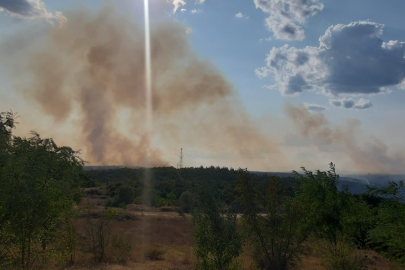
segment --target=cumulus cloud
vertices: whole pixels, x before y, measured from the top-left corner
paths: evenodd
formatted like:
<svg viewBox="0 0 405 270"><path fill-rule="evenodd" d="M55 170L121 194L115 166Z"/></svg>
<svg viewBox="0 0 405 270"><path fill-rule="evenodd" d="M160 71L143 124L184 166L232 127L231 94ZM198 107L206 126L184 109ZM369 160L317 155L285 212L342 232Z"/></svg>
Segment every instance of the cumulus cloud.
<svg viewBox="0 0 405 270"><path fill-rule="evenodd" d="M318 104L304 103L307 110L312 111L323 111L327 109L326 107Z"/></svg>
<svg viewBox="0 0 405 270"><path fill-rule="evenodd" d="M266 20L266 24L269 30L273 32L275 38L285 40L303 40L305 37L304 31L301 26L306 20L308 18L313 16L323 9L322 0L254 0L256 7L261 9L264 12L269 14L269 16Z"/></svg>
<svg viewBox="0 0 405 270"><path fill-rule="evenodd" d="M28 19L43 18L58 22L61 24L65 23L67 19L63 15L60 11L53 14L47 11L43 2L39 0L0 0L0 11L6 12L7 14L21 18Z"/></svg>
<svg viewBox="0 0 405 270"><path fill-rule="evenodd" d="M204 0L196 0L196 2L194 3L198 4L202 4L206 1Z"/></svg>
<svg viewBox="0 0 405 270"><path fill-rule="evenodd" d="M188 9L184 9L184 8L179 11L184 12L188 11L186 10Z"/></svg>
<svg viewBox="0 0 405 270"><path fill-rule="evenodd" d="M194 14L196 13L200 13L203 11L200 9L194 9L190 11Z"/></svg>
<svg viewBox="0 0 405 270"><path fill-rule="evenodd" d="M363 98L361 98L356 102L352 99L350 98L348 99L344 98L346 99L330 100L330 104L334 106L343 108L348 109L360 109L358 110L364 109L368 109L372 107L373 106L371 102L370 101Z"/></svg>
<svg viewBox="0 0 405 270"><path fill-rule="evenodd" d="M307 47L300 49L286 45L272 49L266 59L267 65L256 70L256 74L260 77L265 77L273 73L279 89L283 95L295 95L306 90L320 90L327 96L337 96L341 94L364 94L387 93L387 87L401 85L405 78L405 43L395 40L384 42L380 37L383 31L383 25L367 21L358 21L347 25L339 24L328 28L324 35L319 38L320 43L319 47Z"/></svg>

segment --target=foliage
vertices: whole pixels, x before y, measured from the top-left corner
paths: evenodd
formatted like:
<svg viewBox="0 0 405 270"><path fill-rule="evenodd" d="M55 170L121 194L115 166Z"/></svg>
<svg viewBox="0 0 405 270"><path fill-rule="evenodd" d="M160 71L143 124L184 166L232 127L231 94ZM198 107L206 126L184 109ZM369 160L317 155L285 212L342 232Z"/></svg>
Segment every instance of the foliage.
<svg viewBox="0 0 405 270"><path fill-rule="evenodd" d="M237 220L236 213L229 209L226 212L221 205L219 199L214 192L205 186L200 188L198 192L198 205L193 214L193 233L196 243L195 251L196 257L200 260L199 269L225 270L232 269L237 266L235 259L238 257L242 247L242 239L240 234L237 230Z"/></svg>
<svg viewBox="0 0 405 270"><path fill-rule="evenodd" d="M355 249L355 246L348 242L343 238L339 237L336 245L330 242L326 241L321 241L320 247L322 255L322 261L324 266L326 270L361 270L365 269L365 258L358 254Z"/></svg>
<svg viewBox="0 0 405 270"><path fill-rule="evenodd" d="M237 189L240 197L240 201L244 209L243 220L247 228L249 233L254 240L256 253L256 260L261 268L272 269L286 269L289 267L294 266L303 250L303 244L309 236L311 231L311 225L308 221L306 216L307 206L300 201L291 199L285 190L280 190L280 180L275 176L269 184L266 200L261 202L261 198L260 193L254 190L247 170L240 169ZM260 205L265 206L266 213L262 214L260 213Z"/></svg>
<svg viewBox="0 0 405 270"><path fill-rule="evenodd" d="M377 212L375 208L364 200L362 196L354 196L346 189L340 193L341 200L345 202L345 206L342 210L341 222L342 224L342 231L346 238L357 247L363 249L369 248L368 239L369 231L375 227L376 220L376 216Z"/></svg>
<svg viewBox="0 0 405 270"><path fill-rule="evenodd" d="M196 203L195 199L195 195L189 191L186 191L182 193L179 199L179 203L181 208L181 211L185 213L189 213L194 210L195 205Z"/></svg>
<svg viewBox="0 0 405 270"><path fill-rule="evenodd" d="M405 186L404 181L399 181L398 183L394 182L389 182L388 187L376 188L368 187L368 192L373 195L380 196L384 198L379 207L376 224L375 228L371 229L369 233L369 240L371 244L375 245L376 248L391 259L397 261L403 266L405 266L405 237L404 233L405 229L405 207L404 203L405 195Z"/></svg>
<svg viewBox="0 0 405 270"><path fill-rule="evenodd" d="M301 175L294 171L300 182L300 187L296 190L297 200L304 204L308 205L307 213L309 214L309 220L311 220L315 229L316 236L321 239L325 239L333 243L337 244L338 235L343 231L342 217L344 208L346 206L338 190L338 181L339 177L336 173L334 164L330 162L330 170L325 172L317 170L315 174L303 168L304 175Z"/></svg>
<svg viewBox="0 0 405 270"><path fill-rule="evenodd" d="M81 196L80 184L84 177L83 167L84 163L78 156L79 153L68 147L58 147L52 139L43 139L34 131L31 138L23 138L10 135L14 123L12 114L2 113L0 119L1 143L4 147L0 147L0 182L1 186L0 193L0 250L4 249L8 260L16 267L23 269L31 269L40 265L47 258L47 247L54 238L62 217L72 209L73 205L79 203Z"/></svg>
<svg viewBox="0 0 405 270"><path fill-rule="evenodd" d="M206 183L217 183L217 187L221 190L221 196L225 203L234 207L239 211L239 206L236 199L234 191L238 172L233 169L216 167L210 167L186 168L179 170L173 167L160 167L149 169L150 181L145 185L144 181L145 169L141 168L123 168L103 170L90 170L85 172L89 178L88 185L90 185L90 180L95 183L107 184L108 188L108 196L115 197L118 193L119 186L131 186L135 191L136 204L142 204L145 190L149 192L147 197L154 206L159 207L165 205L175 205L179 203L179 199L182 193L193 189L194 186ZM271 178L271 175L264 173L251 173L252 184L264 195L267 185ZM298 181L292 177L290 173L276 173L283 179L281 186L288 189L288 194L291 195L293 191L293 187L298 185Z"/></svg>
<svg viewBox="0 0 405 270"><path fill-rule="evenodd" d="M126 186L120 186L118 190L118 194L115 203L115 205L119 205L122 203L126 205L129 204L133 203L135 197L135 193L133 189L133 188Z"/></svg>

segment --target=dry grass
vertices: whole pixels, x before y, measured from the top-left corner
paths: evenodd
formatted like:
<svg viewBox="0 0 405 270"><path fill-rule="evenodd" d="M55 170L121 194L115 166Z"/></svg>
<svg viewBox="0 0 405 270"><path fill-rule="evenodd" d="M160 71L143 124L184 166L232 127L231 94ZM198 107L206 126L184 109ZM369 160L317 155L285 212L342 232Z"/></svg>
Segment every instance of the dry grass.
<svg viewBox="0 0 405 270"><path fill-rule="evenodd" d="M195 263L195 259L192 248L194 243L190 227L189 220L190 216L182 217L177 212L169 212L154 208L135 205L128 205L127 209L113 208L123 217L128 217L115 222L113 228L113 234L118 235L131 244L132 248L128 255L128 260L122 265L114 264L111 258L107 258L105 263L95 265L92 260L92 254L82 251L77 254L75 263L72 267L64 269L75 270L87 270L91 269L110 270L142 269L145 270L173 269L183 270L194 269ZM366 259L368 270L397 270L396 266L373 251L359 251ZM324 269L321 256L309 248L306 256L303 256L298 268L304 270L319 270ZM251 249L247 244L238 260L240 265L240 269L253 270L257 269L251 255ZM102 196L87 196L84 201L84 204L91 204L94 206L91 212L94 217L104 209ZM82 235L83 240L85 237L83 227L84 217L79 219L79 231ZM55 266L55 268L50 267L49 269L62 269Z"/></svg>

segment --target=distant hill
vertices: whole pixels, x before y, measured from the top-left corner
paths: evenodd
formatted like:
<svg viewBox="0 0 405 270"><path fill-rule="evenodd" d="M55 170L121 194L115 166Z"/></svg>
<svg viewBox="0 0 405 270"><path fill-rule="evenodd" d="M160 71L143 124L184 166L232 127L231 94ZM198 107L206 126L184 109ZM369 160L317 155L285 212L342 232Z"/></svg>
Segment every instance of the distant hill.
<svg viewBox="0 0 405 270"><path fill-rule="evenodd" d="M84 166L84 170L86 171L97 170L108 170L117 169L126 168L137 169L142 167L132 166Z"/></svg>
<svg viewBox="0 0 405 270"><path fill-rule="evenodd" d="M374 187L381 187L386 186L389 181L394 181L396 182L400 180L405 180L405 175L381 174L341 174L337 173L340 174L339 185L342 190L343 186L348 186L350 192L354 194L358 194L366 192L366 185ZM251 173L262 174L271 176L286 177L293 177L293 174L288 172L261 172L255 171Z"/></svg>

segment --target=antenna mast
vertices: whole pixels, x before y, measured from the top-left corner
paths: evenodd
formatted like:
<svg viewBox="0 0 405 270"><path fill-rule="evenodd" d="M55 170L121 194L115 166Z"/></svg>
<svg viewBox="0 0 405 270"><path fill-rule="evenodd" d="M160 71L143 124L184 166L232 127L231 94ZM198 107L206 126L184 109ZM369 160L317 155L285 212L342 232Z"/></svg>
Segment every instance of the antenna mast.
<svg viewBox="0 0 405 270"><path fill-rule="evenodd" d="M181 147L180 161L178 165L178 167L179 169L183 168L183 150Z"/></svg>

